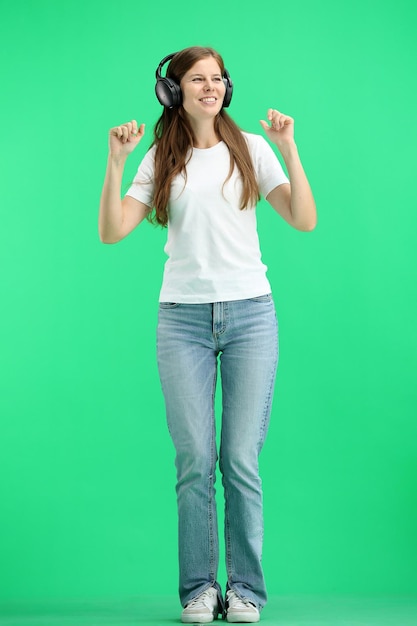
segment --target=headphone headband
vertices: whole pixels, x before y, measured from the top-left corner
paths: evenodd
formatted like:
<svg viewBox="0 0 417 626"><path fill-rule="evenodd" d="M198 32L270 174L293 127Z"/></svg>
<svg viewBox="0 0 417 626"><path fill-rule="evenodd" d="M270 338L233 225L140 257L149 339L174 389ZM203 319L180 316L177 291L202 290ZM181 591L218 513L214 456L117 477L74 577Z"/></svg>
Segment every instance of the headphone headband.
<svg viewBox="0 0 417 626"><path fill-rule="evenodd" d="M157 80L162 79L161 71L163 66L174 57L177 53L172 53L163 58L159 64L155 74L156 74L156 78Z"/></svg>
<svg viewBox="0 0 417 626"><path fill-rule="evenodd" d="M162 76L162 67L175 56L177 52L168 55L161 60L155 72L156 80L155 91L158 101L165 107L171 109L180 106L182 99L182 95L180 86L177 82L170 78ZM222 78L225 86L225 94L223 102L223 109L229 106L231 101L233 90L233 84L229 73L225 67Z"/></svg>

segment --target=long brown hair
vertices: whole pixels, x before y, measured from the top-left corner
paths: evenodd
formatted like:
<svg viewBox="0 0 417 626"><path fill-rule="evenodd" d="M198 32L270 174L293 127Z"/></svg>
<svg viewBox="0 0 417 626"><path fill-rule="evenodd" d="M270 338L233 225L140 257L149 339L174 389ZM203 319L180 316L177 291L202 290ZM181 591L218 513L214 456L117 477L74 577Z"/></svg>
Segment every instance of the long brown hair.
<svg viewBox="0 0 417 626"><path fill-rule="evenodd" d="M165 108L154 128L154 139L152 145L156 145L154 179L154 212L149 213L148 218L151 222L166 226L168 221L168 206L171 184L175 176L183 173L186 177L186 165L191 156L191 150L196 140L184 109L181 105L172 109ZM255 173L247 144L241 130L222 108L214 121L215 132L222 141L227 145L230 155L230 166L228 175L224 183L230 178L236 165L240 173L243 187L242 192L240 210L254 206L260 197ZM223 76L224 70L223 58L213 48L193 46L176 53L168 66L166 75L179 84L184 75L195 63L203 58L211 56L217 61Z"/></svg>

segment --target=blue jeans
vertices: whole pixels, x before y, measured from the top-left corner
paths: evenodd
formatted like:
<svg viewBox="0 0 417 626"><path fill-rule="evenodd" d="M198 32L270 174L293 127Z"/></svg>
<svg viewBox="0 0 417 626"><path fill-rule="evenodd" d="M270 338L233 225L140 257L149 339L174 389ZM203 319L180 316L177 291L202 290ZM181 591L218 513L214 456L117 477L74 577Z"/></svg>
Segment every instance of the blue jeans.
<svg viewBox="0 0 417 626"><path fill-rule="evenodd" d="M168 426L176 451L178 520L179 524L179 585L180 599L183 606L211 586L216 586L221 597L220 586L217 581L218 555L218 536L215 495L215 481L217 453L214 411L214 402L219 354L222 391L222 413L219 463L225 495L225 544L228 581L226 590L232 589L240 597L251 601L260 609L265 605L267 597L261 562L263 532L262 491L258 465L258 459L268 428L278 357L278 329L273 297L269 294L252 299L204 304L160 303L157 334L158 364L166 408Z"/></svg>

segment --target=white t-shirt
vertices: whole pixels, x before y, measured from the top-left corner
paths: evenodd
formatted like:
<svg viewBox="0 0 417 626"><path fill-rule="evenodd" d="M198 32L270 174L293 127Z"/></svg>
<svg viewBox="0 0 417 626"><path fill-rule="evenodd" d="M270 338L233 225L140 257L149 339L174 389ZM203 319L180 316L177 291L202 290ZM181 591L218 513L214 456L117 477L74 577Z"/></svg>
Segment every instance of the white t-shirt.
<svg viewBox="0 0 417 626"><path fill-rule="evenodd" d="M160 298L160 302L204 303L243 299L259 296L272 291L266 275L267 268L262 262L256 220L256 207L240 210L242 184L237 166L230 178L224 186L230 167L230 156L226 144L222 141L208 149L193 148L191 159L186 165L187 177L186 185L184 175L177 176L172 183L168 208L168 233L165 251L168 256L165 266ZM262 136L243 133L247 140L261 195L265 197L277 186L289 182L273 150ZM141 163L136 176L127 194L149 206L153 207L153 178L155 147L151 147Z"/></svg>

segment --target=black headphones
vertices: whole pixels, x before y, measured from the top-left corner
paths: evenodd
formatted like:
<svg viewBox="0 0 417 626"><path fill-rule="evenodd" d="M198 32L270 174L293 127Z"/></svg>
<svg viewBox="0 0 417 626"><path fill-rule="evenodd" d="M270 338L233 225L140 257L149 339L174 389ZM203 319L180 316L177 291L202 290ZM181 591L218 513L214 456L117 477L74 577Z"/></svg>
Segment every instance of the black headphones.
<svg viewBox="0 0 417 626"><path fill-rule="evenodd" d="M156 71L156 80L155 91L158 101L165 107L171 109L180 105L182 101L182 95L180 85L172 79L167 77L162 77L161 72L163 65L172 59L177 53L173 53L163 58L160 63ZM233 88L233 84L228 71L224 68L223 79L226 88L223 103L223 107L225 108L229 106L232 98Z"/></svg>

